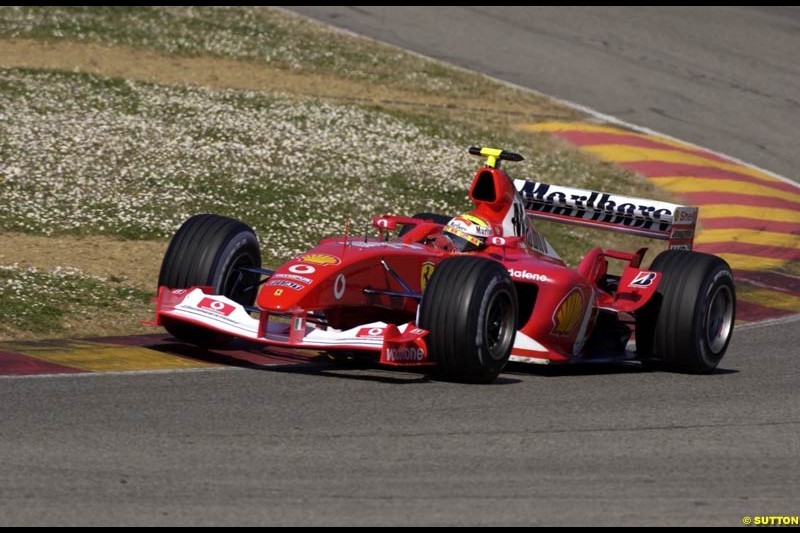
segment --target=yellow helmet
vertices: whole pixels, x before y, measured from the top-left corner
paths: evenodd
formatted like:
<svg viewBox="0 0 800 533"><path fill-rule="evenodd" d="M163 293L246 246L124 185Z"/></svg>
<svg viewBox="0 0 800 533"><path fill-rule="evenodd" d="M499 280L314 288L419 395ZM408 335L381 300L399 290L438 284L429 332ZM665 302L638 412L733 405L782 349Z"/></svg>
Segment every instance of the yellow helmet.
<svg viewBox="0 0 800 533"><path fill-rule="evenodd" d="M490 224L483 219L470 213L466 213L452 218L443 229L443 233L450 238L457 250L463 252L477 251L485 247L487 240L493 234Z"/></svg>

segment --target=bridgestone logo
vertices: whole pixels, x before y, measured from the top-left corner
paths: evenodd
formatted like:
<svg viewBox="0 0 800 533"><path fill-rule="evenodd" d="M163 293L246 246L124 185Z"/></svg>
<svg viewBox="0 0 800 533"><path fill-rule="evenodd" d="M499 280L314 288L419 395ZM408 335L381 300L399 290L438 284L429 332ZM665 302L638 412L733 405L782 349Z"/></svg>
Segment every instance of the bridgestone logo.
<svg viewBox="0 0 800 533"><path fill-rule="evenodd" d="M659 201L647 206L642 199L611 195L594 191L585 191L568 188L559 189L548 184L536 182L525 182L519 191L525 203L526 210L623 225L635 228L648 229L655 228L663 232L669 229L673 220L673 211ZM586 192L587 194L575 194L575 192Z"/></svg>
<svg viewBox="0 0 800 533"><path fill-rule="evenodd" d="M424 358L424 351L420 348L411 346L413 347L392 348L387 346L386 353L386 360L395 362L416 361L422 361Z"/></svg>

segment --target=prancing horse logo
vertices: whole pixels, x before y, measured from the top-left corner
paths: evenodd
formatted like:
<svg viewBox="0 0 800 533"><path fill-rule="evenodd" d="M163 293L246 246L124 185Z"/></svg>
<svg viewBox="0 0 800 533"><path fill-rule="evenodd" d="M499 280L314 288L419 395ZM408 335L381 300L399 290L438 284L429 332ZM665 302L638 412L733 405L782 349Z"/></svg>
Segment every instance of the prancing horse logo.
<svg viewBox="0 0 800 533"><path fill-rule="evenodd" d="M422 264L420 276L420 284L421 292L424 292L429 281L435 270L436 266L433 262L426 262Z"/></svg>

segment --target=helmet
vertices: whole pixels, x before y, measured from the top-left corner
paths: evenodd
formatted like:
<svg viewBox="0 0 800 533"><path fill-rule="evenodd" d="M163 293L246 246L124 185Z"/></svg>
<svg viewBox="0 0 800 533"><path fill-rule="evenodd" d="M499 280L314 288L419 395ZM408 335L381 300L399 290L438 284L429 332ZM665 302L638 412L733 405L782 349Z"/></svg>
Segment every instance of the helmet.
<svg viewBox="0 0 800 533"><path fill-rule="evenodd" d="M464 252L476 251L485 247L487 239L493 234L490 225L483 219L470 213L466 213L452 218L443 229L443 234L451 239L455 248L459 251Z"/></svg>

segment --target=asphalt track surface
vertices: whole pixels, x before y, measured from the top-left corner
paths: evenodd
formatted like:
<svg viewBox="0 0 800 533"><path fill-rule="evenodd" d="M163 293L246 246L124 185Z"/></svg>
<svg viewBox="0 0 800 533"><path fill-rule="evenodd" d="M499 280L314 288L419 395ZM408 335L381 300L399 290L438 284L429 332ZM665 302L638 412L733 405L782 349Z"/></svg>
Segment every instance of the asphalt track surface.
<svg viewBox="0 0 800 533"><path fill-rule="evenodd" d="M381 370L314 367L231 368L174 373L8 378L0 381L0 525L657 525L738 525L746 515L797 515L800 489L797 479L800 435L800 321L788 321L738 329L720 371L709 377L642 371L634 366L551 369L514 366L493 386L469 386L430 381L416 374ZM765 157L796 140L772 144L773 125L742 119L738 130L721 111L694 125L721 144L707 144L780 172L790 159ZM580 37L587 29L614 36L635 25L651 55L653 39L669 44L670 26L661 22L647 34L639 22L611 16L602 30L567 11L551 11L546 36L557 31L589 44L594 37ZM496 69L512 71L517 57L507 49L526 25L523 13L495 9L490 26L480 26L487 48L479 56L497 58ZM718 66L731 35L706 30L702 50L693 49L690 42L675 43L664 70L681 72ZM420 15L403 24L384 14L386 39L397 33L395 25L419 32L421 25L434 26L445 51L448 35L459 35L459 21L468 21L472 36L480 25L472 10L439 17ZM771 12L722 9L742 43L762 42ZM607 55L617 53L617 91L625 91L639 68L630 58L634 40L621 49L609 44ZM696 30L722 16L714 8L666 18ZM675 99L660 98L665 117L680 114L683 94L675 88ZM757 45L741 62L758 73L766 59ZM538 89L597 106L581 95L534 85ZM671 133L680 133L639 119L633 111L623 118ZM733 99L722 86L706 105ZM787 47L788 34L775 33L775 47ZM576 70L563 55L552 68ZM786 86L766 87L764 93L787 92ZM613 86L598 84L592 92L614 91ZM726 140L718 132L729 129L737 134ZM786 18L796 22L796 11L786 8ZM620 111L639 107L630 101ZM649 67L657 74L657 59Z"/></svg>
<svg viewBox="0 0 800 533"><path fill-rule="evenodd" d="M800 345L800 322L740 329L719 373L707 377L642 371L633 366L550 369L515 365L494 385L472 386L429 381L417 374L376 369L291 368L225 369L175 373L12 378L0 380L2 483L0 487L0 525L615 525L738 525L745 515L797 515L800 414L797 359L774 346L776 335L787 345Z"/></svg>

